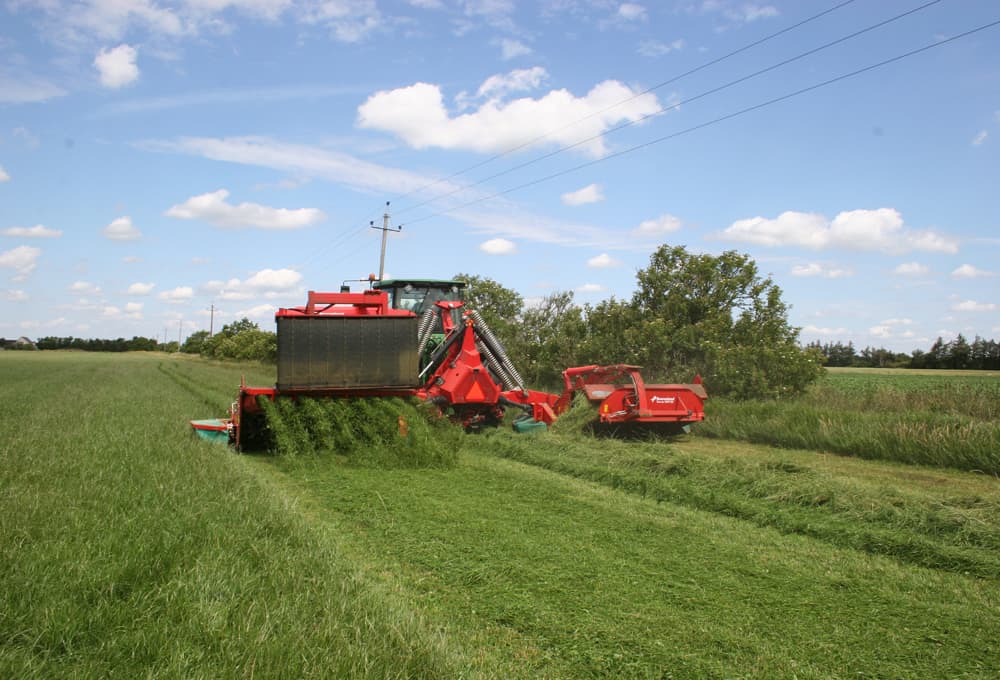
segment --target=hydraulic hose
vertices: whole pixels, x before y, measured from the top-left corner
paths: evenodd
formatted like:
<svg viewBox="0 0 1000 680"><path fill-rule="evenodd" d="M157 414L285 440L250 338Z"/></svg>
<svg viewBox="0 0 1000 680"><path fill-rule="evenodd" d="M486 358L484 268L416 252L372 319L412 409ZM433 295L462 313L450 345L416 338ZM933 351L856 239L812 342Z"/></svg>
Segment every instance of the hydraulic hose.
<svg viewBox="0 0 1000 680"><path fill-rule="evenodd" d="M425 348L430 338L435 316L435 308L431 307L424 311L419 323L418 330L418 346L417 351L418 357L422 355Z"/></svg>
<svg viewBox="0 0 1000 680"><path fill-rule="evenodd" d="M476 342L477 349L482 357L488 369L494 373L500 380L505 390L510 390L515 389L516 385L511 377L503 368L493 353L480 337Z"/></svg>
<svg viewBox="0 0 1000 680"><path fill-rule="evenodd" d="M514 383L514 387L523 392L525 391L524 382L519 373L512 363L503 347L492 332L477 310L472 310L469 314L475 323L477 332L482 339L484 343L493 353L500 364L509 375Z"/></svg>

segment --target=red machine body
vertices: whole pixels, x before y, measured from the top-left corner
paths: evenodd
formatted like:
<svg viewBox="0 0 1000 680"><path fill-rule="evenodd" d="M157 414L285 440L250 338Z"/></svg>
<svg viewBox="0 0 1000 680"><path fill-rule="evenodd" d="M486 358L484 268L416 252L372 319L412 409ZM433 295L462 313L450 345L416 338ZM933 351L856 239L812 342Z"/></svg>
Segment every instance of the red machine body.
<svg viewBox="0 0 1000 680"><path fill-rule="evenodd" d="M559 405L565 409L573 395L581 391L591 403L598 407L599 424L605 428L626 430L632 427L668 433L681 431L690 424L704 420L704 401L708 397L698 375L692 384L646 384L640 373L640 366L617 364L608 366L594 365L567 369L564 373L565 389Z"/></svg>
<svg viewBox="0 0 1000 680"><path fill-rule="evenodd" d="M502 422L507 408L520 409L536 423L550 424L569 408L578 391L598 407L599 425L611 429L635 427L673 432L703 419L705 392L698 378L692 385L645 385L637 366L624 365L575 367L564 371L564 392L555 394L527 389L503 348L476 311L465 309L463 301L437 298L415 311L393 307L393 295L385 290L369 290L359 293L325 293L310 291L306 306L279 309L275 316L278 327L278 381L274 387L251 387L243 383L227 420L191 422L204 435L224 427L239 449L267 449L269 434L260 399L296 398L413 397L434 403L468 431ZM427 344L436 328L438 342ZM403 296L396 291L396 303Z"/></svg>

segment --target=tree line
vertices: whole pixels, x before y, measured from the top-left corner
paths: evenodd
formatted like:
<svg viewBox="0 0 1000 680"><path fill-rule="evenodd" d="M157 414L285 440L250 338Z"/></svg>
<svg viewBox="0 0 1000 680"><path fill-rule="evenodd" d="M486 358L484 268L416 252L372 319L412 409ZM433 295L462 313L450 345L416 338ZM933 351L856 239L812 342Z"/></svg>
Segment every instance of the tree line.
<svg viewBox="0 0 1000 680"><path fill-rule="evenodd" d="M689 382L700 374L710 393L748 399L799 393L822 374L823 348L799 346L797 329L788 324L788 306L782 301L780 288L768 277L762 277L751 257L729 250L718 256L689 253L684 247L663 245L651 255L649 266L637 272L637 288L629 299L610 298L593 305L577 305L571 290L554 293L529 306L520 294L489 278L461 273L452 278L467 281L466 302L469 308L478 310L499 338L529 386L560 388L562 371L569 366L620 363L642 366L646 381ZM159 345L154 339L82 340L71 338L42 338L40 349L82 349L104 351L168 348L211 358L275 362L277 351L277 336L245 318L226 325L214 336L203 330L190 335L182 345Z"/></svg>
<svg viewBox="0 0 1000 680"><path fill-rule="evenodd" d="M688 382L700 374L711 394L747 398L775 397L801 392L821 375L823 356L817 348L799 346L798 329L789 325L787 305L782 301L780 288L768 277L761 277L751 257L730 250L718 256L689 253L684 247L663 245L651 255L648 267L637 272L637 288L629 299L610 298L594 305L576 305L572 292L557 292L526 308L520 295L488 278L464 274L454 276L469 283L466 295L470 308L478 309L501 340L529 385L558 387L563 368L576 365L626 363L641 366L648 381Z"/></svg>
<svg viewBox="0 0 1000 680"><path fill-rule="evenodd" d="M858 352L850 342L845 344L841 342L825 343L813 342L807 346L821 353L824 358L824 365L832 367L867 367L890 368L981 370L1000 370L1000 343L982 338L977 335L971 343L961 333L953 340L947 343L939 336L927 351L916 349L911 353L899 353L883 348L866 347Z"/></svg>
<svg viewBox="0 0 1000 680"><path fill-rule="evenodd" d="M41 338L35 343L39 350L48 350L69 349L85 351L115 352L164 350L164 346L155 339L139 336L135 336L130 339L120 338L112 339L65 337L50 336ZM177 349L177 342L172 342L173 348Z"/></svg>

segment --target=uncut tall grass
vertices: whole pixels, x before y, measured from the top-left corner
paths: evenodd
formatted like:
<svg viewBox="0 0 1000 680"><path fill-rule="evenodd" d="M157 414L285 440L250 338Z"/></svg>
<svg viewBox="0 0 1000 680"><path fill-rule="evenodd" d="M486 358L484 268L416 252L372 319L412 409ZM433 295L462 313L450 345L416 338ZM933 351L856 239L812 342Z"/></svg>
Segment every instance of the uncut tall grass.
<svg viewBox="0 0 1000 680"><path fill-rule="evenodd" d="M0 677L375 677L454 677L454 661L443 640L381 586L370 583L339 549L337 535L305 522L303 513L272 487L245 458L193 437L187 419L223 415L238 380L238 370L200 365L197 371L166 356L32 353L0 353L0 649Z"/></svg>
<svg viewBox="0 0 1000 680"><path fill-rule="evenodd" d="M724 399L709 399L706 410L706 421L696 428L699 435L741 440L783 447L811 449L868 458L1000 474L1000 378L960 375L936 376L835 373L828 376L805 395L795 399L738 402Z"/></svg>

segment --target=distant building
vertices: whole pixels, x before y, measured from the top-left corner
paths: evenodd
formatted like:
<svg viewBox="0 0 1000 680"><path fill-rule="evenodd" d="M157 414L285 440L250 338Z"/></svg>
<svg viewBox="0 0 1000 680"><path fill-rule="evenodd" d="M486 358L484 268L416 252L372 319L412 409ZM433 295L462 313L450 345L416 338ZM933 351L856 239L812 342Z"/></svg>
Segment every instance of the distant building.
<svg viewBox="0 0 1000 680"><path fill-rule="evenodd" d="M22 336L11 340L0 338L0 350L36 350L38 349L35 343L27 337Z"/></svg>

